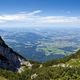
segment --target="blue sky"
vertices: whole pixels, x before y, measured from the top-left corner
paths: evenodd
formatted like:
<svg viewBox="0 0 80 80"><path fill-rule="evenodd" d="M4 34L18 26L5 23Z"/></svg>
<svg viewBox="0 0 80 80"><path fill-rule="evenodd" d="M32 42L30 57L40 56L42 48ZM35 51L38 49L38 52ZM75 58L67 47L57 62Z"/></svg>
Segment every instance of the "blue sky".
<svg viewBox="0 0 80 80"><path fill-rule="evenodd" d="M31 11L38 10L39 9L44 11L44 13L42 14L48 15L46 14L53 15L71 15L67 13L69 11L73 14L70 14L75 16L80 14L80 9L79 11L80 7L80 0L0 0L0 13L14 13L24 11Z"/></svg>
<svg viewBox="0 0 80 80"><path fill-rule="evenodd" d="M23 27L32 26L53 26L57 25L58 26L63 26L61 25L65 26L66 25L71 26L76 25L74 26L78 25L79 27L80 23L80 0L0 0L0 28L1 26L4 27L18 27L25 26Z"/></svg>

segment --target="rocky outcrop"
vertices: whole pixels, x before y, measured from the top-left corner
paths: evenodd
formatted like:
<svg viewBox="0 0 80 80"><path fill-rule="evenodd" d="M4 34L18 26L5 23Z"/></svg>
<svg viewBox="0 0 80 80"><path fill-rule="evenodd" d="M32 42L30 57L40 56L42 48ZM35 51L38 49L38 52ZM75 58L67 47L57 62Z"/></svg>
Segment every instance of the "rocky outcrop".
<svg viewBox="0 0 80 80"><path fill-rule="evenodd" d="M8 48L8 44L7 46L6 44L2 38L0 36L0 68L4 68L9 70L16 71L21 67L22 61L26 61L26 59L17 53L18 52L13 51L13 49L9 47Z"/></svg>

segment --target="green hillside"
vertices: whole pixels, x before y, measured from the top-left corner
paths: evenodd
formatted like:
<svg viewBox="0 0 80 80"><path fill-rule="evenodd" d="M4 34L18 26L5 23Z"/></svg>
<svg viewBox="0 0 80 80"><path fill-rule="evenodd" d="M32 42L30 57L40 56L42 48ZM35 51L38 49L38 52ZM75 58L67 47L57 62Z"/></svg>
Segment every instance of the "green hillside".
<svg viewBox="0 0 80 80"><path fill-rule="evenodd" d="M76 53L61 59L56 60L52 61L48 61L48 62L42 64L36 63L35 64L33 63L34 64L32 68L30 69L26 67L25 66L25 70L21 73L8 71L9 70L4 70L0 69L0 77L1 75L0 79L5 80L80 80L80 50L76 52Z"/></svg>

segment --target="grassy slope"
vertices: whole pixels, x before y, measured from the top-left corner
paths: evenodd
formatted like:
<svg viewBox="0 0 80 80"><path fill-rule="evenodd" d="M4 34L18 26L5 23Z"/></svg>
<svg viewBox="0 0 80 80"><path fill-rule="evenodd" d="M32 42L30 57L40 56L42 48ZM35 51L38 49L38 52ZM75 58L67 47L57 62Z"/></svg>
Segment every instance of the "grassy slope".
<svg viewBox="0 0 80 80"><path fill-rule="evenodd" d="M74 54L72 54L61 59L60 59L49 61L45 63L42 64L47 67L48 66L56 65L61 63L73 65L73 63L75 67L76 66L80 65L79 62L80 64L80 50L78 51Z"/></svg>
<svg viewBox="0 0 80 80"><path fill-rule="evenodd" d="M7 79L1 76L0 75L0 80L7 80Z"/></svg>
<svg viewBox="0 0 80 80"><path fill-rule="evenodd" d="M80 80L80 49L79 51L74 54L73 54L62 59L54 60L56 61L51 61L41 64L44 66L40 67L38 63L35 64L32 69L27 69L26 67L25 71L20 74L9 71L4 70L0 70L0 76L1 80L7 80L5 79L10 80ZM53 65L55 65L62 64L62 63L66 65L70 65L74 67L63 67L59 66L53 67ZM35 78L31 79L31 76L35 74L36 72L37 76ZM34 63L33 61L32 63ZM4 77L1 77L2 76Z"/></svg>

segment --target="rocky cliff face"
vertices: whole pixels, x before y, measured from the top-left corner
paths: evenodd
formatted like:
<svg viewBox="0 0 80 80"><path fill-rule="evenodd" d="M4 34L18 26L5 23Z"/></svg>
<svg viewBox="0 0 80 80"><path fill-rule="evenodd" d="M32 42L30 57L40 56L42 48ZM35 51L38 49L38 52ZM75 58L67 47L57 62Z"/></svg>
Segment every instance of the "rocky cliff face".
<svg viewBox="0 0 80 80"><path fill-rule="evenodd" d="M8 44L7 46L4 41L0 36L0 68L3 68L8 69L14 71L16 71L20 68L23 61L26 61L26 59L14 51L12 51L14 50L9 47L8 48Z"/></svg>

